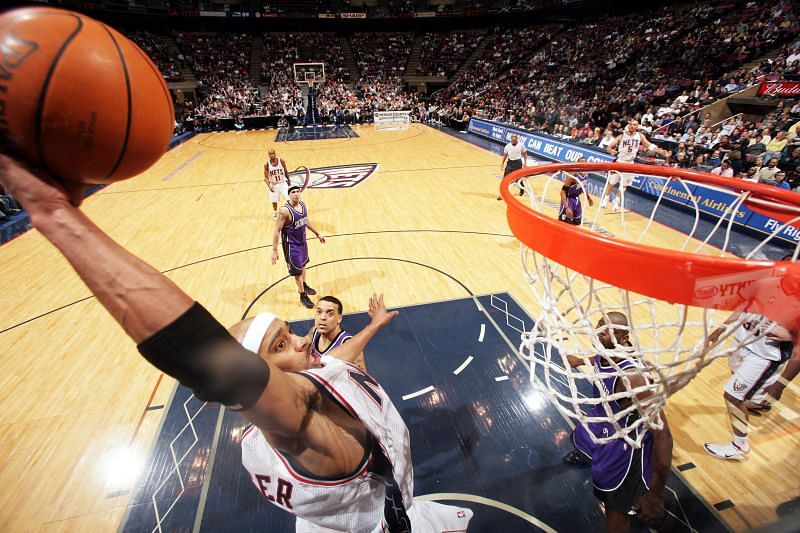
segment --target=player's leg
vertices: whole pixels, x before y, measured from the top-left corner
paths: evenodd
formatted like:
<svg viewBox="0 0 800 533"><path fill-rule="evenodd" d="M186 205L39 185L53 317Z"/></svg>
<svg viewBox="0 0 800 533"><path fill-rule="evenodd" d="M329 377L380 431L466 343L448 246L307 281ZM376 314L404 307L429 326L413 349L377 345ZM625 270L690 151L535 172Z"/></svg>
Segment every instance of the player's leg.
<svg viewBox="0 0 800 533"><path fill-rule="evenodd" d="M605 508L607 532L612 533L627 533L630 529L630 518L625 514L613 509Z"/></svg>
<svg viewBox="0 0 800 533"><path fill-rule="evenodd" d="M772 361L756 356L737 356L732 359L731 366L735 371L726 384L724 396L732 428L732 441L727 444L705 443L704 448L708 453L718 458L741 461L746 458L750 448L748 438L749 425L746 404L758 391L763 389L768 380L777 372L781 365L780 361Z"/></svg>
<svg viewBox="0 0 800 533"><path fill-rule="evenodd" d="M277 202L279 201L279 194L277 190L270 190L269 194L269 198L273 208L273 214L272 216L273 220L277 220L277 212L278 206ZM275 186L273 184L273 189Z"/></svg>
<svg viewBox="0 0 800 533"><path fill-rule="evenodd" d="M609 171L607 174L607 178L603 193L601 197L600 208L604 208L607 207L610 197L612 191L614 187L620 180L620 174L615 171Z"/></svg>

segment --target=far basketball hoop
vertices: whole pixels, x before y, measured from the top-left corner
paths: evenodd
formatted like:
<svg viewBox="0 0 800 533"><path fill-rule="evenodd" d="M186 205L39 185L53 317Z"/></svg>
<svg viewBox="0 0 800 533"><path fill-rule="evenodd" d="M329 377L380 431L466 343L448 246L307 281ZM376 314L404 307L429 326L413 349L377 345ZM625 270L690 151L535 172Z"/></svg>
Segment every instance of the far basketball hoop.
<svg viewBox="0 0 800 533"><path fill-rule="evenodd" d="M592 438L601 443L621 438L634 447L640 446L646 429L662 427L660 413L669 397L680 389L716 358L730 355L770 329L773 321L795 331L800 330L800 244L786 249L781 255L791 254L791 260L763 260L763 250L777 234L800 223L800 195L769 186L670 167L613 163L566 163L525 168L505 176L500 191L506 202L509 227L521 242L522 263L538 307L536 324L521 340L520 353L531 362L531 381L548 395L562 413L581 424L604 422L614 428L610 434ZM576 226L559 220L554 206L561 206L562 181L566 175L582 191L588 173L607 181L612 172L634 173L639 180L647 180L660 195L645 215L618 213L614 232L621 223L623 238L614 236L599 224L602 208L590 211L579 201L566 212L585 211ZM775 219L775 229L742 258L732 256L730 233L745 209ZM687 238L670 250L653 223L666 201L681 203L695 214L695 222ZM701 239L695 235L704 199L695 193L698 184L714 188L731 201L709 236ZM731 334L756 313L759 326L743 339ZM524 205L509 187L522 179L531 205ZM727 311L749 313L726 325ZM604 383L611 377L624 387L608 391ZM583 372L573 367L581 364L601 370ZM717 327L725 331L717 339L708 338ZM722 250L708 243L718 236Z"/></svg>
<svg viewBox="0 0 800 533"><path fill-rule="evenodd" d="M325 81L325 67L324 63L294 63L293 66L294 77L295 83L302 84L312 87Z"/></svg>

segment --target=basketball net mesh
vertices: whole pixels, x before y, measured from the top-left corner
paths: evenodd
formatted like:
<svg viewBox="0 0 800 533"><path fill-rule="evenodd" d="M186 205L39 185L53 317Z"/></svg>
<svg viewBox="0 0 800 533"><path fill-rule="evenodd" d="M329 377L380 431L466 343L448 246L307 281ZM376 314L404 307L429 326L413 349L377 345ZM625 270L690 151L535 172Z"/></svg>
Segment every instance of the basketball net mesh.
<svg viewBox="0 0 800 533"><path fill-rule="evenodd" d="M732 322L724 324L732 315L728 312L668 303L598 281L555 262L522 244L521 259L529 285L540 308L533 330L522 335L520 352L530 363L533 385L547 394L561 412L574 422L586 425L591 439L600 444L621 438L632 446L640 448L648 428L661 429L663 424L660 414L670 396L680 390L701 370L718 358L732 355L771 330L773 323L762 316L742 314ZM700 216L697 199L693 198L695 209L694 224L679 249L686 250L694 243L696 253L729 254L730 250L733 208L722 217L705 240L694 240ZM624 209L616 215L626 237L650 245L652 223L660 204L659 198L643 228L638 216L639 227L628 226ZM533 209L541 212L558 205L548 190L556 176L548 176L543 190L535 191L527 179L522 182ZM600 319L620 334L628 333L630 346L620 344L614 335L605 335L611 342L604 345L600 338L607 326L597 326ZM764 245L783 229L784 224L748 253L746 258L758 257ZM596 221L602 210L598 209L590 223L583 219L586 230L604 233ZM714 234L724 232L724 245L722 250L707 245ZM628 326L613 325L610 314L623 313L628 319ZM605 387L610 377L623 384L620 391ZM715 342L710 342L709 336L717 327L724 330ZM644 376L644 383L637 386L630 382L633 375ZM604 429L598 436L591 426L602 422ZM685 182L678 180L673 186L682 187L692 196ZM746 335L740 329L746 322L748 327ZM573 368L570 359L583 365ZM603 366L604 373L597 372L596 365ZM559 191L562 182L554 180Z"/></svg>

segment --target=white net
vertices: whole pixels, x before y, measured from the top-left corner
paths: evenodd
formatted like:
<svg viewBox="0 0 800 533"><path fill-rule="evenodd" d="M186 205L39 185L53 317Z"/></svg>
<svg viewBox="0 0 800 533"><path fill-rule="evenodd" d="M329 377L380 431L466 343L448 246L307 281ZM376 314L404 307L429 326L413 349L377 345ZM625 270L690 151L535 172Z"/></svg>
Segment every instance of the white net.
<svg viewBox="0 0 800 533"><path fill-rule="evenodd" d="M634 447L641 446L647 428L662 428L660 414L669 396L683 388L697 373L719 357L727 357L780 327L764 317L669 303L602 282L565 267L522 244L521 261L539 310L534 328L522 336L520 351L531 363L532 382L552 399L561 412L577 423L585 424L594 442L604 443L621 438ZM588 207L584 196L583 231L593 231L605 236L619 236L629 241L706 255L780 259L790 253L796 261L799 246L774 241L788 225L779 223L772 234L744 245L733 233L733 222L744 198L735 196L731 206L715 224L701 220L703 198L695 184L678 178L658 178L663 181L660 195L649 198L627 194L618 211ZM563 172L522 180L533 210L556 218L560 205ZM694 218L682 211L684 235L657 222L660 215L675 217L676 213L663 200L667 192L680 192L694 211ZM590 180L577 175L579 187L600 194L610 174L603 171ZM626 201L641 214L626 211Z"/></svg>

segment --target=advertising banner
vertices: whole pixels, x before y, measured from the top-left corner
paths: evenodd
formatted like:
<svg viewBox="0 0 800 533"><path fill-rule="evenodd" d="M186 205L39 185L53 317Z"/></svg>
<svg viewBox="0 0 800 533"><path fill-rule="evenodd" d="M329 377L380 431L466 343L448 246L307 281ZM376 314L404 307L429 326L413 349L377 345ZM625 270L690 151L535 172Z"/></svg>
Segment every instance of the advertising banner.
<svg viewBox="0 0 800 533"><path fill-rule="evenodd" d="M554 139L548 136L529 132L487 120L471 118L467 131L503 144L509 142L512 134L517 134L519 139L529 154L556 162L573 162L584 156L588 162L607 162L615 160L613 156L596 148ZM735 199L734 194L715 187L683 181L685 187L681 183L654 176L635 176L631 187L651 197L658 197L663 193L663 200L694 210L697 202L697 209L706 214L718 217L723 216ZM778 221L754 212L742 205L735 214L734 223L763 234L770 234L783 225ZM800 229L789 226L777 234L776 238L795 244L800 242Z"/></svg>

